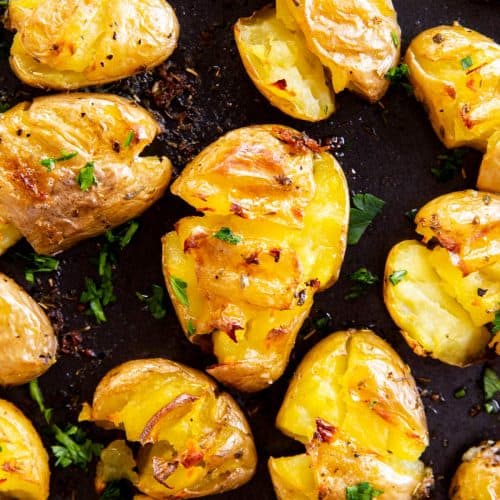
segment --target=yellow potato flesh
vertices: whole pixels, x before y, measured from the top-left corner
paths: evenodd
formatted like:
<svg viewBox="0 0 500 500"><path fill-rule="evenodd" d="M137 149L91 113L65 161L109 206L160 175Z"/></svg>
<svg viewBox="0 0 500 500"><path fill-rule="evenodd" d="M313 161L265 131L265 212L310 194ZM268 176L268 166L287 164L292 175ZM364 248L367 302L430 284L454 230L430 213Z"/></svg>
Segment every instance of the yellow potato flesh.
<svg viewBox="0 0 500 500"><path fill-rule="evenodd" d="M68 90L90 85L101 84L123 78L158 65L172 53L176 46L179 33L179 27L174 11L165 0L152 0L130 1L125 5L117 0L110 0L106 2L74 0L12 0L9 4L9 26L16 31L11 51L10 63L12 68L19 78L30 85Z"/></svg>
<svg viewBox="0 0 500 500"><path fill-rule="evenodd" d="M0 498L13 498L21 500L46 500L49 495L49 479L50 473L47 454L39 436L29 420L12 404L4 400L0 400Z"/></svg>
<svg viewBox="0 0 500 500"><path fill-rule="evenodd" d="M500 130L491 135L488 141L487 151L483 158L480 169L477 185L478 189L491 192L500 193Z"/></svg>
<svg viewBox="0 0 500 500"><path fill-rule="evenodd" d="M268 462L269 470L276 494L279 500L286 500L290 499L299 500L317 500L318 496L317 490L317 486L313 472L310 457L304 454L294 456L275 458L271 457Z"/></svg>
<svg viewBox="0 0 500 500"><path fill-rule="evenodd" d="M248 18L240 18L234 28L238 49L247 73L262 94L275 106L285 113L297 118L310 121L318 121L326 118L332 114L335 108L333 95L326 83L324 69L319 59L308 50L304 37L297 26L289 27L282 21L274 8L266 7Z"/></svg>
<svg viewBox="0 0 500 500"><path fill-rule="evenodd" d="M460 277L453 269L448 257L439 247L432 251L417 241L410 240L399 243L391 250L386 263L384 291L386 305L394 321L401 329L407 341L417 354L431 356L453 365L463 366L482 358L491 336L486 328L473 322L470 310L477 322L483 317L491 318L485 313L490 293L498 295L498 282L495 283L495 276L498 272L498 264L481 273L474 273L465 279ZM408 271L403 279L394 286L388 279L395 271ZM477 293L477 288L487 289L488 285L492 287L481 300ZM475 288L476 300L472 300ZM483 276L489 276L483 280Z"/></svg>
<svg viewBox="0 0 500 500"><path fill-rule="evenodd" d="M491 39L481 34L456 24L455 26L439 26L422 32L411 42L405 57L410 73L410 80L418 100L424 103L428 111L433 128L446 147L470 146L482 151L486 149L488 139L494 131L500 129L500 46Z"/></svg>
<svg viewBox="0 0 500 500"><path fill-rule="evenodd" d="M16 244L22 237L21 233L11 224L10 224L0 217L0 255L1 255L12 246Z"/></svg>

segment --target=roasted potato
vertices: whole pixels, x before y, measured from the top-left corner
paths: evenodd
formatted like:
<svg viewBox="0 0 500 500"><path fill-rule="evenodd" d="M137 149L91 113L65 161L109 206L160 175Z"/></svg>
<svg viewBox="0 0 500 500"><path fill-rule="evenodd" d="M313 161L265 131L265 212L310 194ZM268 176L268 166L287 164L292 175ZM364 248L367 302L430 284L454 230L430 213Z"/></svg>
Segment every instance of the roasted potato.
<svg viewBox="0 0 500 500"><path fill-rule="evenodd" d="M432 250L416 240L404 241L394 246L387 259L384 283L384 299L389 312L408 343L418 355L429 355L450 364L461 366L483 359L491 337L487 325L493 321L500 302L500 199L498 195L469 190L444 195L433 200L420 209L416 216L417 230L423 237L423 243L437 243Z"/></svg>
<svg viewBox="0 0 500 500"><path fill-rule="evenodd" d="M405 57L405 61L409 67L410 79L417 99L423 102L429 113L431 123L440 140L449 148L469 146L485 152L488 139L494 131L500 129L500 92L499 88L500 74L500 46L491 39L481 34L458 25L431 28L421 33L411 42Z"/></svg>
<svg viewBox="0 0 500 500"><path fill-rule="evenodd" d="M21 233L11 224L8 223L6 218L2 216L0 212L0 256L8 249L20 240L22 237Z"/></svg>
<svg viewBox="0 0 500 500"><path fill-rule="evenodd" d="M484 156L481 165L477 185L478 189L493 192L500 193L500 129L490 136L488 143L486 154Z"/></svg>
<svg viewBox="0 0 500 500"><path fill-rule="evenodd" d="M46 315L38 304L19 286L11 279L0 272L0 385L14 385L23 384L41 375L49 369L56 361L57 340L50 322Z"/></svg>
<svg viewBox="0 0 500 500"><path fill-rule="evenodd" d="M391 0L372 0L361 2L344 1L328 2L317 0L278 0L278 13L280 9L280 3L286 4L304 35L309 48L331 72L334 91L338 93L347 88L359 94L372 102L379 100L387 90L389 83L385 76L389 69L397 64L400 55L401 33L396 14Z"/></svg>
<svg viewBox="0 0 500 500"><path fill-rule="evenodd" d="M205 149L188 165L172 186L172 192L205 213L205 217L189 217L179 221L174 232L168 233L163 240L163 266L167 287L183 329L193 343L211 342L219 363L208 370L216 379L245 391L257 391L272 383L283 373L298 331L310 309L314 293L332 285L337 280L345 249L349 210L349 199L345 178L339 164L312 140L292 129L276 125L265 125L244 128L230 132Z"/></svg>
<svg viewBox="0 0 500 500"><path fill-rule="evenodd" d="M94 395L92 407L83 411L83 418L90 420L107 429L123 429L128 441L137 442L141 446L136 458L124 441L115 441L103 451L97 469L96 487L102 490L106 482L125 478L131 480L141 492L154 499L181 498L192 498L218 493L239 487L252 477L256 466L256 453L250 429L243 414L233 399L227 393L221 393L213 382L201 372L165 359L146 359L127 362L111 370L99 383Z"/></svg>
<svg viewBox="0 0 500 500"><path fill-rule="evenodd" d="M500 441L485 441L480 446L470 448L463 456L463 461L458 468L453 478L450 488L449 494L451 500L497 500L500 496Z"/></svg>
<svg viewBox="0 0 500 500"><path fill-rule="evenodd" d="M369 330L336 332L318 343L306 356L295 373L277 417L277 425L280 430L305 445L307 453L296 456L269 459L269 468L277 496L282 500L333 499L345 498L347 488L366 483L380 492L380 499L402 500L427 497L432 481L432 473L418 459L428 444L428 432L422 403L409 369L390 346Z"/></svg>
<svg viewBox="0 0 500 500"><path fill-rule="evenodd" d="M179 34L179 26L174 10L165 0L135 0L124 3L119 0L101 1L97 0L10 0L8 6L8 26L16 32L11 50L10 61L12 69L22 81L32 86L66 90L114 81L151 68L163 62L175 49Z"/></svg>
<svg viewBox="0 0 500 500"><path fill-rule="evenodd" d="M47 454L39 436L31 423L19 409L8 401L0 399L0 498L5 499L28 500L46 500L49 495L49 483L50 473Z"/></svg>
<svg viewBox="0 0 500 500"><path fill-rule="evenodd" d="M0 214L25 237L38 253L51 254L64 250L83 239L95 236L140 214L162 195L166 188L171 174L171 163L165 158L139 156L143 149L152 142L160 127L146 111L130 101L112 95L90 94L66 94L40 98L20 104L0 115ZM84 170L88 174L86 186L78 180Z"/></svg>
<svg viewBox="0 0 500 500"><path fill-rule="evenodd" d="M268 6L246 18L240 18L234 28L235 39L243 63L248 74L260 92L275 106L288 115L307 121L317 121L325 119L332 114L335 108L333 95L326 81L324 68L318 58L307 49L306 42L297 25L289 27L277 14L275 8Z"/></svg>

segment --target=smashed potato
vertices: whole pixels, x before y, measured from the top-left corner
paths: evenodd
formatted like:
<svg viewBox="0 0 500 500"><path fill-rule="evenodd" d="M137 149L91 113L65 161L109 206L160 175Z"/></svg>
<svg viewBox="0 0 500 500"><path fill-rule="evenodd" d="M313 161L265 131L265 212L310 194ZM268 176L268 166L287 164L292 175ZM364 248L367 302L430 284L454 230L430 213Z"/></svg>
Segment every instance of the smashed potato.
<svg viewBox="0 0 500 500"><path fill-rule="evenodd" d="M305 445L307 453L295 456L269 459L269 468L278 499L304 500L345 498L347 488L366 482L379 492L382 500L398 500L427 497L432 483L432 473L418 459L428 444L428 434L423 406L409 368L389 345L369 330L336 332L318 343L303 359L292 380L277 417L277 425L280 430Z"/></svg>
<svg viewBox="0 0 500 500"><path fill-rule="evenodd" d="M245 391L257 391L271 384L283 373L298 331L310 309L314 293L332 285L337 279L345 250L349 210L349 200L346 182L340 166L311 139L292 129L276 125L265 125L244 128L230 132L206 148L188 165L172 186L172 191L206 215L202 217L189 217L179 221L174 232L168 233L163 240L163 266L167 287L181 324L190 341L196 343L210 342L219 364L208 368L209 373L224 383Z"/></svg>
<svg viewBox="0 0 500 500"><path fill-rule="evenodd" d="M486 441L479 446L470 448L463 456L462 462L458 468L452 480L449 493L451 500L494 500L500 497L500 442Z"/></svg>
<svg viewBox="0 0 500 500"><path fill-rule="evenodd" d="M48 456L43 446L42 441L31 423L19 409L8 401L0 399L0 498L5 499L34 500L46 500L49 496L49 482L50 474Z"/></svg>
<svg viewBox="0 0 500 500"><path fill-rule="evenodd" d="M311 121L317 121L325 119L332 114L335 108L333 95L326 82L324 69L318 58L307 49L305 39L297 26L288 27L276 14L276 9L268 6L246 18L240 18L234 28L235 39L243 63L248 74L260 92L275 106L285 113L299 119Z"/></svg>
<svg viewBox="0 0 500 500"><path fill-rule="evenodd" d="M480 168L477 184L478 189L493 192L500 193L500 130L491 135L488 141L487 150L483 158Z"/></svg>
<svg viewBox="0 0 500 500"><path fill-rule="evenodd" d="M16 244L22 237L21 233L11 224L8 223L6 218L2 216L0 212L0 255L1 255L12 246Z"/></svg>
<svg viewBox="0 0 500 500"><path fill-rule="evenodd" d="M389 312L410 346L419 355L428 355L450 364L461 366L483 359L491 337L487 326L494 318L500 302L500 196L468 190L444 195L433 200L420 209L416 216L417 230L423 237L423 243L438 243L431 249L414 240L403 241L393 247L387 259L384 283L384 299Z"/></svg>
<svg viewBox="0 0 500 500"><path fill-rule="evenodd" d="M500 129L500 93L498 85L500 78L500 46L488 37L459 25L431 28L421 33L411 42L405 57L405 61L409 67L410 81L414 89L416 98L424 103L429 113L431 123L437 135L448 149L466 145L485 152L488 139L494 131Z"/></svg>
<svg viewBox="0 0 500 500"><path fill-rule="evenodd" d="M384 78L390 68L394 67L399 60L401 31L397 21L397 16L391 0L372 0L361 2L344 1L328 2L317 0L281 0L287 6L304 35L309 48L331 72L334 91L338 93L347 88L359 94L372 102L379 100L387 90L390 82ZM280 3L278 0L278 12Z"/></svg>
<svg viewBox="0 0 500 500"><path fill-rule="evenodd" d="M201 372L165 359L147 359L127 362L111 370L100 382L95 392L92 407L82 412L84 419L93 421L107 429L123 429L128 441L138 442L141 446L136 457L123 440L114 441L103 451L97 469L96 485L100 491L107 482L124 478L132 481L139 490L150 498L192 498L218 493L239 487L252 477L256 466L256 453L250 429L243 414L235 402L228 394L220 392L215 384Z"/></svg>
<svg viewBox="0 0 500 500"><path fill-rule="evenodd" d="M20 104L0 115L0 214L25 237L39 254L52 254L68 248L83 239L95 236L141 214L164 193L171 176L171 162L165 158L139 156L143 149L152 142L159 130L159 126L147 112L134 103L119 97L100 94L66 94L39 98ZM86 173L86 186L80 179L82 172Z"/></svg>
<svg viewBox="0 0 500 500"><path fill-rule="evenodd" d="M47 371L56 361L57 340L50 322L46 315L38 304L19 286L11 279L0 272L0 385L14 385L23 384L38 377Z"/></svg>
<svg viewBox="0 0 500 500"><path fill-rule="evenodd" d="M174 10L165 0L138 0L128 1L125 6L120 0L109 0L105 2L93 0L10 0L8 4L8 26L16 32L11 50L10 63L13 70L22 81L33 86L65 90L111 82L154 67L170 56L177 44L179 33L179 26Z"/></svg>

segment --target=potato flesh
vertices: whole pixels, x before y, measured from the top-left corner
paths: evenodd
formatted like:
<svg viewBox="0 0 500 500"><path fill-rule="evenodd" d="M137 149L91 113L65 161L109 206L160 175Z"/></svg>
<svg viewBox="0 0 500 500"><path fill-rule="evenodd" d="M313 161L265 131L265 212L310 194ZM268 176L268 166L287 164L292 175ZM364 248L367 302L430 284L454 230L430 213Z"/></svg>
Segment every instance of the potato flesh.
<svg viewBox="0 0 500 500"><path fill-rule="evenodd" d="M271 457L268 462L269 470L278 500L287 500L292 498L295 500L317 500L318 497L317 486L312 470L311 458L306 454L302 454L294 456L275 458Z"/></svg>
<svg viewBox="0 0 500 500"><path fill-rule="evenodd" d="M326 118L332 114L335 108L333 95L325 81L324 69L319 59L307 49L306 42L298 27L285 25L274 8L266 7L248 18L240 18L235 26L235 37L242 61L250 77L259 90L271 103L287 114L303 120L318 121Z"/></svg>
<svg viewBox="0 0 500 500"><path fill-rule="evenodd" d="M95 236L140 214L163 194L171 175L171 163L165 158L139 156L143 149L152 142L159 130L158 124L146 111L133 103L120 97L100 94L63 94L37 98L31 103L22 103L0 115L0 213L23 234L38 253L49 254L66 249L84 238ZM92 162L97 185L83 192L76 180L81 168ZM59 158L66 153L78 153L73 158L55 163L51 171L39 163L44 159ZM129 146L124 147L129 136L133 138Z"/></svg>
<svg viewBox="0 0 500 500"><path fill-rule="evenodd" d="M22 500L46 500L49 495L49 470L48 457L40 438L29 420L12 404L4 400L0 400L0 444L1 448L0 459L0 498L14 498Z"/></svg>
<svg viewBox="0 0 500 500"><path fill-rule="evenodd" d="M334 91L338 93L347 88L356 92L372 102L379 100L385 93L390 83L384 78L389 69L397 64L401 47L400 38L401 32L391 0L373 0L362 2L343 1L327 2L316 0L286 0L286 4L304 34L309 48L331 72Z"/></svg>
<svg viewBox="0 0 500 500"><path fill-rule="evenodd" d="M487 151L483 158L480 169L477 185L478 189L491 192L500 193L500 130L491 135L488 141Z"/></svg>
<svg viewBox="0 0 500 500"><path fill-rule="evenodd" d="M500 77L500 46L491 39L481 34L458 25L452 26L439 26L420 33L411 43L404 59L410 69L410 80L418 100L422 101L428 110L432 125L437 135L448 148L468 146L485 151L488 139L492 133L500 128L500 91L498 84ZM465 69L462 64L468 65L469 60L473 64Z"/></svg>
<svg viewBox="0 0 500 500"><path fill-rule="evenodd" d="M435 257L433 253L441 249L429 250L418 241L408 240L397 244L390 252L386 264L384 293L386 305L394 321L401 329L407 341L417 354L429 355L450 364L463 366L481 358L490 338L487 328L475 325L470 314L457 300L454 296L459 295L462 302L468 304L472 293L472 289L482 277L478 274L468 281L460 282L458 275L446 276L446 282L441 276L445 276L447 268L442 268L439 274L433 264L449 266L439 253ZM388 277L397 270L407 270L407 275L395 286L389 282ZM477 320L485 312L480 310L473 313ZM488 286L491 281L483 283L481 279L482 288ZM474 303L467 307L471 310L477 307ZM491 273L495 273L496 266Z"/></svg>
<svg viewBox="0 0 500 500"><path fill-rule="evenodd" d="M51 0L13 0L9 5L9 27L17 31L11 51L11 66L19 78L30 85L68 90L90 85L101 84L123 78L158 65L172 53L176 46L179 33L179 27L174 11L165 0L145 0L128 2L126 6L118 0L111 0L106 2L74 0L55 1Z"/></svg>
<svg viewBox="0 0 500 500"><path fill-rule="evenodd" d="M14 245L20 240L22 236L20 232L11 224L6 221L0 216L0 255L6 252L10 247Z"/></svg>
<svg viewBox="0 0 500 500"><path fill-rule="evenodd" d="M0 273L0 385L16 385L25 383L45 373L56 362L57 339L54 333L51 323L41 308L28 294L11 279Z"/></svg>

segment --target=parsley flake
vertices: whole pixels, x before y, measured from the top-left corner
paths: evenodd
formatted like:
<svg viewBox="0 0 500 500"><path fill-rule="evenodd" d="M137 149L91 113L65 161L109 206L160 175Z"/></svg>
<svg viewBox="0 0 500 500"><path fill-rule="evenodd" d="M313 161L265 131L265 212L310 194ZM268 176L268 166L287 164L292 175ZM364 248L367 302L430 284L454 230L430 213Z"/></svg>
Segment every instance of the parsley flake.
<svg viewBox="0 0 500 500"><path fill-rule="evenodd" d="M51 172L55 167L56 163L70 160L78 155L78 152L74 151L75 152L62 152L60 156L55 158L45 158L40 161L40 164L46 168L48 172Z"/></svg>
<svg viewBox="0 0 500 500"><path fill-rule="evenodd" d="M495 316L492 322L492 326L491 331L493 334L500 332L500 310L498 310L495 312Z"/></svg>
<svg viewBox="0 0 500 500"><path fill-rule="evenodd" d="M467 388L463 387L458 389L454 392L454 398L459 399L461 399L465 397L466 395L466 389Z"/></svg>
<svg viewBox="0 0 500 500"><path fill-rule="evenodd" d="M469 55L461 59L460 63L463 70L468 70L473 64L472 57Z"/></svg>
<svg viewBox="0 0 500 500"><path fill-rule="evenodd" d="M189 336L192 336L196 334L196 327L192 319L189 319L188 323L187 324L187 332Z"/></svg>
<svg viewBox="0 0 500 500"><path fill-rule="evenodd" d="M48 425L51 422L53 409L45 406L43 395L40 388L39 383L37 378L29 383L29 392L32 399L36 402L38 406L40 411L44 417Z"/></svg>
<svg viewBox="0 0 500 500"><path fill-rule="evenodd" d="M370 286L378 282L378 277L371 273L366 267L362 267L357 270L348 277L354 282L354 283L350 289L348 294L344 297L346 300L350 300L358 298L361 296L366 294Z"/></svg>
<svg viewBox="0 0 500 500"><path fill-rule="evenodd" d="M484 371L483 378L483 386L484 396L487 401L492 400L496 395L496 394L500 392L500 378L497 374L493 369L487 367Z"/></svg>
<svg viewBox="0 0 500 500"><path fill-rule="evenodd" d="M131 144L135 137L135 132L132 130L130 130L125 139L123 143L123 147L126 148L130 147Z"/></svg>
<svg viewBox="0 0 500 500"><path fill-rule="evenodd" d="M146 304L150 312L155 319L162 319L166 314L166 310L164 306L164 302L165 296L164 288L154 283L151 288L152 288L152 293L148 295L137 292L136 291L136 295L140 301Z"/></svg>
<svg viewBox="0 0 500 500"><path fill-rule="evenodd" d="M390 80L392 85L401 85L406 91L408 95L413 95L413 89L409 81L409 68L406 63L402 63L397 66L389 69L385 75L385 79Z"/></svg>
<svg viewBox="0 0 500 500"><path fill-rule="evenodd" d="M188 283L183 280L179 278L174 276L170 276L170 283L172 287L174 293L177 298L182 305L189 307L189 302L187 292Z"/></svg>
<svg viewBox="0 0 500 500"><path fill-rule="evenodd" d="M384 492L374 488L367 482L363 482L354 486L346 487L346 500L370 500L375 497L379 496Z"/></svg>
<svg viewBox="0 0 500 500"><path fill-rule="evenodd" d="M351 245L357 244L369 225L373 220L382 210L386 202L371 194L367 193L364 194L360 193L352 196L352 206L350 210L350 215L348 236L347 243Z"/></svg>
<svg viewBox="0 0 500 500"><path fill-rule="evenodd" d="M431 173L436 177L438 181L443 182L450 180L462 167L465 154L465 150L459 148L452 150L446 154L442 154L437 157L437 165L431 168Z"/></svg>
<svg viewBox="0 0 500 500"><path fill-rule="evenodd" d="M391 38L393 43L396 49L399 45L399 39L397 34L393 31L391 31Z"/></svg>
<svg viewBox="0 0 500 500"><path fill-rule="evenodd" d="M397 270L390 274L388 279L393 286L395 286L404 279L404 277L408 274L408 270Z"/></svg>
<svg viewBox="0 0 500 500"><path fill-rule="evenodd" d="M220 230L213 234L213 237L230 244L235 245L239 243L242 239L240 236L234 234L229 227L222 227Z"/></svg>
<svg viewBox="0 0 500 500"><path fill-rule="evenodd" d="M55 271L59 268L59 261L55 258L43 255L40 255L33 252L29 255L17 254L18 256L26 262L25 279L30 283L34 283L35 279L35 273L49 273Z"/></svg>
<svg viewBox="0 0 500 500"><path fill-rule="evenodd" d="M77 177L76 176L76 181L79 185L82 191L86 192L94 185L98 185L94 173L94 165L92 162L88 162L80 171Z"/></svg>
<svg viewBox="0 0 500 500"><path fill-rule="evenodd" d="M105 233L106 240L110 243L118 243L120 249L124 249L125 247L129 245L133 237L137 231L139 227L139 223L133 220L128 222L125 226L116 232L116 234L109 230Z"/></svg>

